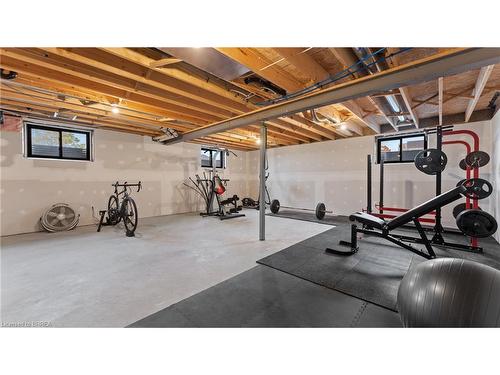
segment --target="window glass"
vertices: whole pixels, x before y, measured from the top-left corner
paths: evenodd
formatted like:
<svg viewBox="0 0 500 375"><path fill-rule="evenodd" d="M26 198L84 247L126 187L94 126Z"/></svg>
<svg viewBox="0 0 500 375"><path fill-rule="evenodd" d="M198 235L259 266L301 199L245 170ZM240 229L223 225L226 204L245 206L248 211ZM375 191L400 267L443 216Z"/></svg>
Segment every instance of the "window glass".
<svg viewBox="0 0 500 375"><path fill-rule="evenodd" d="M401 161L405 162L406 161L414 161L416 155L421 151L425 149L425 140L424 136L416 136L414 137L408 137L402 138L402 150Z"/></svg>
<svg viewBox="0 0 500 375"><path fill-rule="evenodd" d="M223 156L223 151L218 151L220 152L214 152L215 154L215 162L216 168L222 168L224 167L223 162L224 157Z"/></svg>
<svg viewBox="0 0 500 375"><path fill-rule="evenodd" d="M400 139L394 139L390 140L384 140L380 142L380 158L385 162L389 161L390 162L399 161L400 155Z"/></svg>
<svg viewBox="0 0 500 375"><path fill-rule="evenodd" d="M55 126L47 126L40 124L27 123L26 126L25 148L27 157L76 160L91 160L91 150L92 132L88 131L72 130L74 129Z"/></svg>
<svg viewBox="0 0 500 375"><path fill-rule="evenodd" d="M62 131L62 154L63 158L80 159L87 160L87 134L83 133L72 132Z"/></svg>
<svg viewBox="0 0 500 375"><path fill-rule="evenodd" d="M207 168L212 167L212 152L211 150L203 149L202 147L201 152L201 166Z"/></svg>
<svg viewBox="0 0 500 375"><path fill-rule="evenodd" d="M59 136L59 132L51 130L45 129L32 128L30 133L31 137L31 153L33 156L52 157L60 157Z"/></svg>

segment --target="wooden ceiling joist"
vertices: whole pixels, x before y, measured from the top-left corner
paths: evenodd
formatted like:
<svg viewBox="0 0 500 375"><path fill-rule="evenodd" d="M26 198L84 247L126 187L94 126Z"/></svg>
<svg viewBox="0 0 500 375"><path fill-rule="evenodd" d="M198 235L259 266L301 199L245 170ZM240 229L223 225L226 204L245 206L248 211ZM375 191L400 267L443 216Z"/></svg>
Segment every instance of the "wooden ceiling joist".
<svg viewBox="0 0 500 375"><path fill-rule="evenodd" d="M414 123L416 128L419 128L419 119L416 113L412 108L414 104L412 99L410 95L409 89L406 87L405 87L398 88L402 98L405 103L411 117Z"/></svg>
<svg viewBox="0 0 500 375"><path fill-rule="evenodd" d="M493 69L494 65L490 65L481 68L478 77L472 94L473 98L469 100L465 113L465 122L468 122L482 94L488 80Z"/></svg>

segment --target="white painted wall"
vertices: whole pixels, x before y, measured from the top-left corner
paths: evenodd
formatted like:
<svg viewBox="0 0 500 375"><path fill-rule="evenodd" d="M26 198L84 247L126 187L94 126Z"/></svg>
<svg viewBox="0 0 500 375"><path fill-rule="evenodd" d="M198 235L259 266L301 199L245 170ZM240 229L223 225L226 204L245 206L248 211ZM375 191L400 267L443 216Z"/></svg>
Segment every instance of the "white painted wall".
<svg viewBox="0 0 500 375"><path fill-rule="evenodd" d="M268 150L269 170L270 174L268 185L272 199L279 199L282 205L314 208L317 202L322 201L337 214L347 215L366 207L366 158L369 153L375 156L375 140L373 136L368 136L317 143L285 147ZM410 208L435 196L435 177L423 174L416 169L412 163L406 164L386 164L385 173L385 205ZM455 186L459 179L465 178L465 172L458 167L458 163L466 154L464 147L459 145L445 145L444 149L448 157L448 163L443 176L443 192ZM457 125L455 129L470 129L477 132L481 140L480 148L491 154L491 120L463 125ZM249 165L250 181L249 191L252 197L258 195L258 150L250 153L248 161ZM373 165L373 203L378 202L379 186L379 172L378 165ZM455 204L451 204L443 210L443 224L447 226L455 226L451 211ZM480 170L480 176L491 180L491 163ZM491 213L491 197L480 202L482 208ZM435 146L435 138L431 135L429 148ZM467 140L471 137L453 136L453 139L462 139Z"/></svg>
<svg viewBox="0 0 500 375"><path fill-rule="evenodd" d="M95 162L64 161L27 159L22 156L21 132L0 131L1 173L0 191L1 207L1 235L31 232L39 230L38 221L43 211L55 203L63 202L71 205L81 216L80 225L95 223L90 209L93 205L97 210L106 208L108 197L113 191L111 184L117 180L133 182L141 180L144 188L138 193L134 193L140 217L146 217L196 211L203 206L193 192L181 185L187 178L202 170L200 166L200 146L193 144L181 144L169 146L154 143L150 138L115 132L95 130ZM232 180L228 186L227 194L237 194L241 197L247 196L246 170L248 153L235 151L239 157L230 156L228 160L228 169L220 174Z"/></svg>
<svg viewBox="0 0 500 375"><path fill-rule="evenodd" d="M492 195L492 209L490 212L496 219L500 224L500 111L498 111L492 120L492 138L491 136L492 144L492 181L494 189L494 193ZM495 236L498 242L500 242L500 229Z"/></svg>

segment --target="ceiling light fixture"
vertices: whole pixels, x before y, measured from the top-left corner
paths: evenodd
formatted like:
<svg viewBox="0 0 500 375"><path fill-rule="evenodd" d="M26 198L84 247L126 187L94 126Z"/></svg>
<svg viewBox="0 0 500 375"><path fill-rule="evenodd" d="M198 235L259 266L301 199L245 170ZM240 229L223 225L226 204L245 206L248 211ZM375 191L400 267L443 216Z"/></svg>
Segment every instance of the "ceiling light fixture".
<svg viewBox="0 0 500 375"><path fill-rule="evenodd" d="M77 115L74 115L72 119L72 121L75 121L77 119Z"/></svg>
<svg viewBox="0 0 500 375"><path fill-rule="evenodd" d="M58 113L59 114L57 110L56 112L54 112L53 116L54 118L58 117Z"/></svg>
<svg viewBox="0 0 500 375"><path fill-rule="evenodd" d="M341 124L340 127L341 130L347 130L347 126L345 124Z"/></svg>
<svg viewBox="0 0 500 375"><path fill-rule="evenodd" d="M116 114L120 113L119 112L119 109L116 104L113 104L111 105L112 107L111 111Z"/></svg>
<svg viewBox="0 0 500 375"><path fill-rule="evenodd" d="M256 140L256 144L260 145L261 143L261 142L260 138L257 138Z"/></svg>

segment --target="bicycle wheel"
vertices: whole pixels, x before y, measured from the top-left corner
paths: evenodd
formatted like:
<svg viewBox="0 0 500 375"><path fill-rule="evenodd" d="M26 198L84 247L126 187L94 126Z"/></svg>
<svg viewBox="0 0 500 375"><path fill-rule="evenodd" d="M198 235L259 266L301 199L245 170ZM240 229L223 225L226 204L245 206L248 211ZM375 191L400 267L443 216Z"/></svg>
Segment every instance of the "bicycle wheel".
<svg viewBox="0 0 500 375"><path fill-rule="evenodd" d="M115 225L119 223L121 219L121 215L119 213L118 204L118 200L116 196L112 194L109 198L108 203L108 212L107 210L108 218L108 223L111 225Z"/></svg>
<svg viewBox="0 0 500 375"><path fill-rule="evenodd" d="M127 233L127 236L133 236L138 224L138 216L137 207L135 201L129 197L124 199L122 203L123 207L123 218Z"/></svg>

